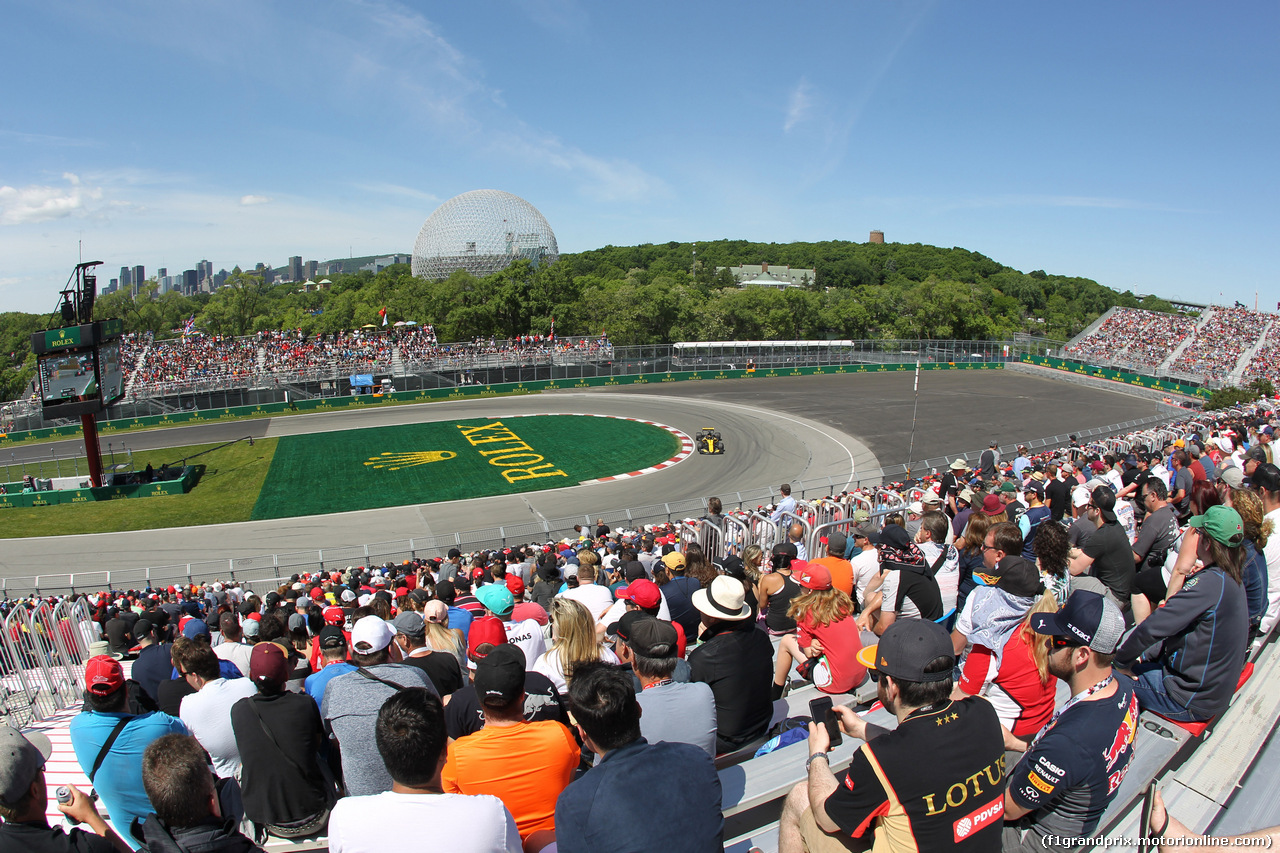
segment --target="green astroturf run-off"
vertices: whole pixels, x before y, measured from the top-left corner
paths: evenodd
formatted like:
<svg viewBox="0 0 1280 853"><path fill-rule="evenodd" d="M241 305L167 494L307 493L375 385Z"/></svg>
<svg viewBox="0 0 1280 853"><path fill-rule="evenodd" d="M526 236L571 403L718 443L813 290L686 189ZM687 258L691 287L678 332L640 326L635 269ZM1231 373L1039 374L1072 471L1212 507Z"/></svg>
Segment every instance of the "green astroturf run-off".
<svg viewBox="0 0 1280 853"><path fill-rule="evenodd" d="M573 486L582 481L636 471L662 462L679 452L679 439L664 429L637 421L575 415L457 420L281 437L251 518L259 520L457 500Z"/></svg>

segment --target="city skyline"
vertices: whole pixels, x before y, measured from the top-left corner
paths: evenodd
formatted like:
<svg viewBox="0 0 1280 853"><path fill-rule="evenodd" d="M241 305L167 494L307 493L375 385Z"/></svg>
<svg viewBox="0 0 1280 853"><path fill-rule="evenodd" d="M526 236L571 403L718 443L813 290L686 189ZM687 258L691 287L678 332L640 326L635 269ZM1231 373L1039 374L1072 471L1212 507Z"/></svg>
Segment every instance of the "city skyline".
<svg viewBox="0 0 1280 853"><path fill-rule="evenodd" d="M796 9L761 3L654 4L639 11L560 0L506 0L485 8L360 0L330 0L301 9L281 3L233 2L212 6L139 2L103 5L17 0L7 10L13 67L40 68L5 90L0 125L0 311L47 312L79 257L104 260L100 282L126 264L181 271L208 257L227 269L294 254L321 260L403 251L438 204L467 190L497 188L525 198L547 217L564 253L649 242L865 240L877 228L892 242L961 246L1018 269L1092 278L1116 290L1184 299L1274 307L1277 162L1273 152L1280 123L1276 4L1247 2L1227 16L1175 1L1158 9L1091 2L1063 7L997 2L851 2Z"/></svg>

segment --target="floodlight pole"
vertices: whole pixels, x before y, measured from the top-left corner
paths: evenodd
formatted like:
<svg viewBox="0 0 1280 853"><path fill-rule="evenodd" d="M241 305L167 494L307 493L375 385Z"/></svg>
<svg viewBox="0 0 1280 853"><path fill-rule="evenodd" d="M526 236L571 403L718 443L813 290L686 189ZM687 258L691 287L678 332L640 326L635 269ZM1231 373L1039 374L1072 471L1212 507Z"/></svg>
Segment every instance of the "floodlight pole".
<svg viewBox="0 0 1280 853"><path fill-rule="evenodd" d="M97 428L96 415L91 413L81 415L82 428L85 444L89 472L90 486L95 487L104 486L102 472L102 457Z"/></svg>

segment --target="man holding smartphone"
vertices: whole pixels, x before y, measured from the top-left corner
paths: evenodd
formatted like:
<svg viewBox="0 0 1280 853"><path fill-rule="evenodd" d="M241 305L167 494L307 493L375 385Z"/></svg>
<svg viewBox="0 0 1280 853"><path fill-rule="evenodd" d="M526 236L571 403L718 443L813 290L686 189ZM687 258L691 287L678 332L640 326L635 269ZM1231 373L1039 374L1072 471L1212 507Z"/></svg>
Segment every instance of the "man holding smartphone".
<svg viewBox="0 0 1280 853"><path fill-rule="evenodd" d="M879 674L879 699L899 722L893 732L868 723L847 707L834 708L843 732L867 742L854 753L849 769L837 777L828 765L829 734L822 720L810 725L808 779L791 790L784 806L779 829L779 853L865 850L873 840L878 850L897 851L952 848L962 853L1000 850L1004 811L1004 741L998 719L990 704L974 697L951 701L953 656L950 640L942 625L917 619L902 619L889 626L878 645L864 650L859 660Z"/></svg>

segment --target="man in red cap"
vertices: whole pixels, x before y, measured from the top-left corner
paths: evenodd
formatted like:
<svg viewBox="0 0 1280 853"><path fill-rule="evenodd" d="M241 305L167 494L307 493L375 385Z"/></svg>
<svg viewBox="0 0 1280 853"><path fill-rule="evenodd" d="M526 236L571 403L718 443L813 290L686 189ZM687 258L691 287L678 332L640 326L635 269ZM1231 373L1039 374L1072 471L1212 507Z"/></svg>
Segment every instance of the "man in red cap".
<svg viewBox="0 0 1280 853"><path fill-rule="evenodd" d="M88 708L72 720L68 731L77 760L98 793L120 836L127 840L131 837L130 827L134 819L142 820L153 811L142 782L141 759L146 746L159 737L172 733L188 734L186 726L178 719L161 712L152 712L134 716L128 713L125 679L120 663L106 654L89 659L84 668Z"/></svg>

